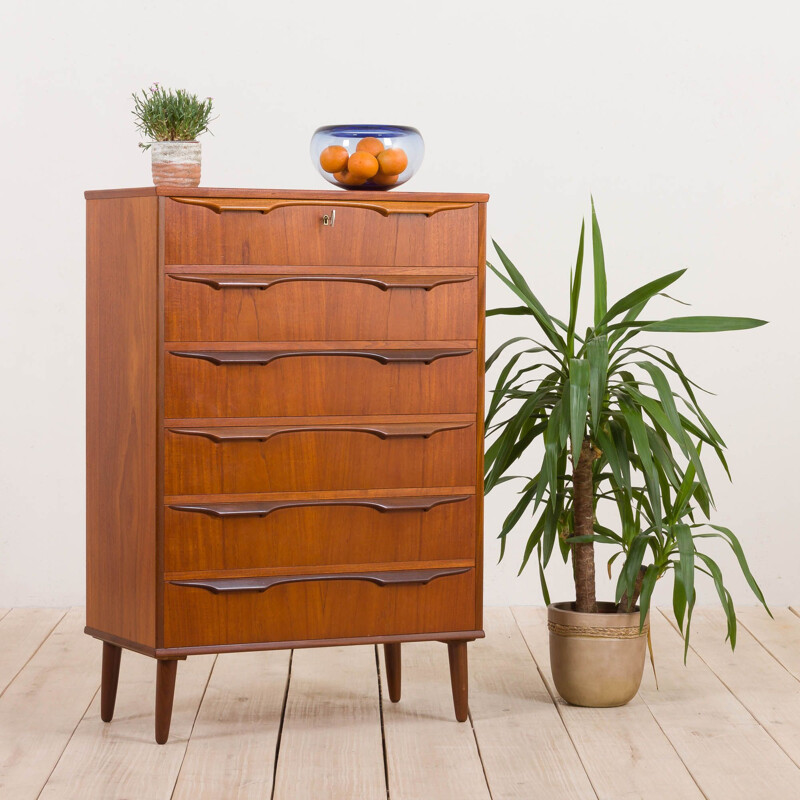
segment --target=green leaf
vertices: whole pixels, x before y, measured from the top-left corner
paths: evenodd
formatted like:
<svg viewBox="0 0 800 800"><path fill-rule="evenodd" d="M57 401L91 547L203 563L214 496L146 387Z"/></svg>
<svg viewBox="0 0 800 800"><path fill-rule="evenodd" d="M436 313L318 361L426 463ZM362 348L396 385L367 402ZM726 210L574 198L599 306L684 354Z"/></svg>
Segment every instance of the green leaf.
<svg viewBox="0 0 800 800"><path fill-rule="evenodd" d="M615 303L600 322L601 327L620 314L641 304L642 306L654 296L658 294L665 288L675 282L685 273L687 269L682 269L656 279L638 288Z"/></svg>
<svg viewBox="0 0 800 800"><path fill-rule="evenodd" d="M673 593L673 610L675 618L679 626L679 629L683 635L684 619L687 603L686 594L679 574L676 569L674 572Z"/></svg>
<svg viewBox="0 0 800 800"><path fill-rule="evenodd" d="M590 340L587 344L586 349L590 372L589 391L592 427L596 430L599 425L606 391L608 364L608 347L607 338L604 334Z"/></svg>
<svg viewBox="0 0 800 800"><path fill-rule="evenodd" d="M581 286L584 250L585 226L585 222L582 221L580 237L574 277L571 282L570 301L570 313L567 334L567 353L571 358L574 353L574 341L575 329L578 311Z"/></svg>
<svg viewBox="0 0 800 800"><path fill-rule="evenodd" d="M740 543L738 539L731 530L723 526L712 524L709 526L724 535L727 539L736 557L742 571L751 589L757 598L764 606L771 617L772 615L768 607L762 592L751 572Z"/></svg>
<svg viewBox="0 0 800 800"><path fill-rule="evenodd" d="M765 320L741 317L707 316L687 316L672 318L660 321L647 323L643 330L655 332L679 332L698 333L719 332L750 329L767 324Z"/></svg>
<svg viewBox="0 0 800 800"><path fill-rule="evenodd" d="M706 565L711 575L722 606L726 614L728 629L726 638L731 641L731 648L735 649L736 642L737 624L731 596L725 587L723 581L722 573L715 561L706 555L698 552L698 556Z"/></svg>
<svg viewBox="0 0 800 800"><path fill-rule="evenodd" d="M594 322L595 328L598 332L603 319L607 312L607 283L603 248L600 230L596 214L593 197L591 201L592 211L592 236L594 271Z"/></svg>
<svg viewBox="0 0 800 800"><path fill-rule="evenodd" d="M658 481L658 475L653 462L645 424L641 416L640 410L626 398L622 398L620 402L620 409L634 443L635 449L641 461L654 515L658 530L661 529L660 511L661 505L661 499Z"/></svg>
<svg viewBox="0 0 800 800"><path fill-rule="evenodd" d="M584 438L586 427L586 422L589 399L590 363L585 360L572 358L569 363L570 379L570 433L572 444L573 462L577 464Z"/></svg>
<svg viewBox="0 0 800 800"><path fill-rule="evenodd" d="M532 311L526 306L516 306L514 307L501 307L493 309L486 309L485 316L487 317L499 315L510 315L514 316L519 315L532 315Z"/></svg>
<svg viewBox="0 0 800 800"><path fill-rule="evenodd" d="M532 341L529 337L523 336L517 336L519 337L514 337L506 341L497 348L490 356L487 360L485 366L486 371L489 371L497 359L507 347L521 341Z"/></svg>
<svg viewBox="0 0 800 800"><path fill-rule="evenodd" d="M544 514L542 515L535 525L532 532L529 537L524 553L522 562L518 574L519 576L522 572L527 564L534 547L538 547L540 544L541 537L544 530L545 522Z"/></svg>
<svg viewBox="0 0 800 800"><path fill-rule="evenodd" d="M677 542L680 559L679 561L678 572L686 597L692 597L694 592L695 545L691 530L687 524L683 523L677 523L671 527Z"/></svg>
<svg viewBox="0 0 800 800"><path fill-rule="evenodd" d="M540 583L542 591L544 601L546 605L550 605L551 601L549 592L545 577L544 570L541 563L541 557L539 560L539 573Z"/></svg>
<svg viewBox="0 0 800 800"><path fill-rule="evenodd" d="M656 566L652 564L647 567L642 583L642 588L639 600L640 612L640 631L642 630L649 610L652 596L658 575L658 570Z"/></svg>

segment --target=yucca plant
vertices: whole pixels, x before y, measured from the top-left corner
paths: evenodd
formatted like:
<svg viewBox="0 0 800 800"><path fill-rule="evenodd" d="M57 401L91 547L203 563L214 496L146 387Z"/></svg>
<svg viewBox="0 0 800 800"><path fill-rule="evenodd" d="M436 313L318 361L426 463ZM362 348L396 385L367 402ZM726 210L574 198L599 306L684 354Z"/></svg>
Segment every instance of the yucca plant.
<svg viewBox="0 0 800 800"><path fill-rule="evenodd" d="M558 542L565 563L571 554L575 587L575 612L597 612L594 544L610 545L615 551L608 561L609 576L615 561L620 567L615 599L617 611L631 611L639 602L641 623L645 620L657 579L672 572L674 613L687 645L695 597L695 572L711 577L727 617L728 638L735 647L736 621L732 597L725 586L720 566L701 548L707 538L722 538L732 549L750 587L762 605L765 599L749 568L739 540L730 529L710 523L713 500L701 456L712 451L729 475L722 438L701 408L696 397L701 388L686 376L672 352L652 343L640 343L646 334L719 332L748 329L765 324L762 320L738 317L682 316L658 320L643 318L646 306L683 275L683 269L650 281L608 307L606 269L600 230L592 201L592 245L594 274L593 323L581 337L577 329L583 270L585 222L581 227L576 266L570 277L569 314L566 322L546 312L519 270L494 242L503 270L487 265L524 305L490 310L487 315L518 315L540 335L517 336L503 343L488 359L486 368L501 367L487 412L486 492L505 480L524 479L520 500L508 515L500 533L502 560L507 534L528 516L531 526L520 574L536 550L545 601L550 602L544 571ZM533 477L507 475L511 466L540 438L545 446L540 469ZM600 501L615 504L620 524L613 529L597 521Z"/></svg>

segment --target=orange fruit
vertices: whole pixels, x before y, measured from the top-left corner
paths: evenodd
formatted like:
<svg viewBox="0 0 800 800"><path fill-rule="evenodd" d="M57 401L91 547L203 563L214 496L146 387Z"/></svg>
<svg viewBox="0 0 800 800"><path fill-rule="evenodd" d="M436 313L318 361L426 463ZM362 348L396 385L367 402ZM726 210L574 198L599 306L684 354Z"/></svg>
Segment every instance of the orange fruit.
<svg viewBox="0 0 800 800"><path fill-rule="evenodd" d="M378 154L377 158L381 174L391 176L400 174L406 169L408 162L406 153L401 148L389 148Z"/></svg>
<svg viewBox="0 0 800 800"><path fill-rule="evenodd" d="M345 169L348 161L348 153L345 147L336 145L332 145L325 148L320 155L320 164L323 170L330 173L338 172Z"/></svg>
<svg viewBox="0 0 800 800"><path fill-rule="evenodd" d="M365 151L376 157L381 152L384 150L384 146L378 138L372 137L367 137L360 140L356 148L357 152Z"/></svg>
<svg viewBox="0 0 800 800"><path fill-rule="evenodd" d="M358 186L364 184L367 179L363 177L355 175L351 172L345 170L334 173L334 178L341 184L349 186Z"/></svg>
<svg viewBox="0 0 800 800"><path fill-rule="evenodd" d="M385 175L379 172L371 179L371 182L376 185L383 186L388 186L392 185L398 181L398 175Z"/></svg>
<svg viewBox="0 0 800 800"><path fill-rule="evenodd" d="M352 174L367 179L372 177L378 172L379 166L378 162L375 157L371 153L363 151L358 151L349 157L347 167L347 171Z"/></svg>

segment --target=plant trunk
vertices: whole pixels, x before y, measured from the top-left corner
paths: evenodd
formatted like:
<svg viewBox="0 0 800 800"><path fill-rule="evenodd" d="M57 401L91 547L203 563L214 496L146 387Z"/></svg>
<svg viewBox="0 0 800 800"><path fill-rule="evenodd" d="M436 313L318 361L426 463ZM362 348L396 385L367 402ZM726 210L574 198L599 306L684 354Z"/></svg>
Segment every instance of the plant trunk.
<svg viewBox="0 0 800 800"><path fill-rule="evenodd" d="M573 536L592 536L594 522L592 465L595 455L590 439L586 436L582 443L579 457L573 472ZM577 543L572 545L573 570L576 596L575 611L583 613L597 613L594 552L593 543Z"/></svg>
<svg viewBox="0 0 800 800"><path fill-rule="evenodd" d="M640 566L635 583L633 596L629 598L627 592L624 593L616 609L618 613L627 613L633 610L640 595L643 583L643 579L647 569L643 566Z"/></svg>

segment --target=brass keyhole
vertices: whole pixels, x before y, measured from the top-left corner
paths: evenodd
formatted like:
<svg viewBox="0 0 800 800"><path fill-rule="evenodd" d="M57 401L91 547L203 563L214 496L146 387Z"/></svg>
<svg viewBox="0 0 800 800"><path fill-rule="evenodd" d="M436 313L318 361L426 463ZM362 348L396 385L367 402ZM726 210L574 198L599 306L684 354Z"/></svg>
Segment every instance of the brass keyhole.
<svg viewBox="0 0 800 800"><path fill-rule="evenodd" d="M335 209L333 209L330 214L331 215L325 214L323 215L322 220L323 225L326 226L333 227L335 223Z"/></svg>

